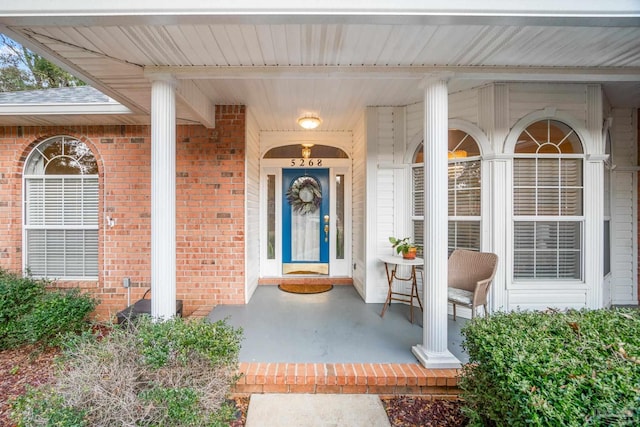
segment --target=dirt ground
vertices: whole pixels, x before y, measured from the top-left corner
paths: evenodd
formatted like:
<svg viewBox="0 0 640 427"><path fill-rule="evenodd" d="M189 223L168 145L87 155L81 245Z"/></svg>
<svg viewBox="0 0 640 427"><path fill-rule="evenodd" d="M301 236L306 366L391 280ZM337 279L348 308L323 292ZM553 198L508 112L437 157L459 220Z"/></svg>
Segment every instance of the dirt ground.
<svg viewBox="0 0 640 427"><path fill-rule="evenodd" d="M10 419L10 401L23 393L28 385L36 387L54 379L54 359L60 353L57 349L43 347L25 346L17 349L0 351L0 427L14 427ZM459 402L442 400L433 400L412 396L401 396L390 398L381 399L393 427L461 427L467 425L467 418L460 412ZM239 398L234 400L237 410L237 419L230 423L230 427L244 427L250 398Z"/></svg>
<svg viewBox="0 0 640 427"><path fill-rule="evenodd" d="M57 349L48 347L24 346L17 349L0 351L0 426L6 427L15 425L10 420L10 401L25 392L27 385L36 387L52 380L54 376L54 358L60 353Z"/></svg>

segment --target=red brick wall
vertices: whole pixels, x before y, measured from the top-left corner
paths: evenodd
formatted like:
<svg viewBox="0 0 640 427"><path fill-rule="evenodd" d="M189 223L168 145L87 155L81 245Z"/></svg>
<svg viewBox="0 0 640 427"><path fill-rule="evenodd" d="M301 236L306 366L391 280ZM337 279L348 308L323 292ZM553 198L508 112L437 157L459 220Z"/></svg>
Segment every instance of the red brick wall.
<svg viewBox="0 0 640 427"><path fill-rule="evenodd" d="M3 231L0 235L0 267L20 272L22 264L22 171L25 159L35 144L49 137L64 134L81 139L89 145L99 162L101 198L99 269L99 282L74 283L58 282L58 286L78 286L95 294L101 301L97 314L102 318L109 317L127 305L127 291L122 285L123 277L131 277L131 301L138 299L150 285L150 128L146 126L79 126L75 127L0 127L0 226ZM176 135L177 149L176 165L177 285L177 298L184 300L186 316L201 306L244 303L244 186L245 106L218 106L216 110L216 129L207 129L201 126L178 126ZM113 228L106 226L106 215L116 220Z"/></svg>

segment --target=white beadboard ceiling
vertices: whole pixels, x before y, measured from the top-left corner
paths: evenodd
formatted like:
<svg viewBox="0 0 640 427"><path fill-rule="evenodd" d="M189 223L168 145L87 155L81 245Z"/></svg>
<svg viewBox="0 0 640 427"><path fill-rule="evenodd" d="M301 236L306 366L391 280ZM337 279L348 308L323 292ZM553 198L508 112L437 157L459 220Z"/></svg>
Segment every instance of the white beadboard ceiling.
<svg viewBox="0 0 640 427"><path fill-rule="evenodd" d="M554 81L603 83L608 98L615 107L640 107L640 18L623 21L625 25L615 26L615 20L603 20L603 24L561 26L555 21L546 26L540 18L533 25L506 25L504 20L488 26L487 19L468 19L463 23L419 23L413 18L403 25L401 17L395 16L386 23L382 16L366 17L323 16L313 20L298 16L244 20L216 15L207 22L207 17L200 15L192 20L182 17L178 23L160 24L158 19L141 16L111 17L104 22L89 16L67 17L63 20L31 17L27 26L17 17L3 17L0 11L0 30L68 68L91 84L144 117L150 110L150 76L156 73L171 73L181 84L190 80L208 101L214 104L243 104L251 109L261 130L294 130L299 116L312 111L323 118L322 130L351 130L366 106L411 104L422 100L421 80L441 72L451 77L449 88L453 92L495 81ZM181 102L176 112L180 120L198 122L198 117Z"/></svg>

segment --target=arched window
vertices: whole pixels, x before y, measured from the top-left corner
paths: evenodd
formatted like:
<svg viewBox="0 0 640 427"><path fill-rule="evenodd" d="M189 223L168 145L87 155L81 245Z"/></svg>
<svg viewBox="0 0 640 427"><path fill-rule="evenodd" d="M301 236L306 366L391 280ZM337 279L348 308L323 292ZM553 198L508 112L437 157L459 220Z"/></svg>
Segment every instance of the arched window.
<svg viewBox="0 0 640 427"><path fill-rule="evenodd" d="M520 135L515 146L513 169L514 184L513 203L514 233L514 280L582 279L583 205L583 151L581 142L574 130L562 122L551 120L542 120L529 125Z"/></svg>
<svg viewBox="0 0 640 427"><path fill-rule="evenodd" d="M64 279L98 279L98 213L99 195L97 162L89 147L83 142L69 136L57 136L41 142L31 152L25 164L24 173L24 266L33 276Z"/></svg>
<svg viewBox="0 0 640 427"><path fill-rule="evenodd" d="M449 253L458 248L463 249L480 250L481 191L481 165L480 150L476 140L463 130L450 129L448 135L448 245ZM418 244L423 245L424 217L424 167L423 143L416 150L413 160L413 198L412 218L414 238Z"/></svg>

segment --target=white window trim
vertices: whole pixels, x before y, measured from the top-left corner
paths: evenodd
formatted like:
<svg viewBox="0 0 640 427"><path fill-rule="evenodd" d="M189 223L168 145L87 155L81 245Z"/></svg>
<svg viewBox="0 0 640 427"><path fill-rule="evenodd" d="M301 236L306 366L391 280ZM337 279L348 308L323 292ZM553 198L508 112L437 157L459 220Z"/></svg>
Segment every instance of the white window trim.
<svg viewBox="0 0 640 427"><path fill-rule="evenodd" d="M549 116L547 111L538 111L519 120L513 127L507 138L505 145L505 154L509 160L507 171L510 192L506 201L507 217L510 224L510 230L507 234L508 257L505 261L507 283L506 290L559 290L559 285L568 285L573 290L591 290L586 274L586 265L588 261L585 248L587 223L588 219L586 190L588 181L586 163L588 156L588 140L582 132L583 125L570 116L557 111L554 116ZM577 221L581 222L581 264L580 279L549 278L545 279L516 279L514 275L515 243L514 235L516 222L525 221L526 216L514 216L514 205L513 200L515 191L514 178L514 160L518 158L566 158L582 159L583 171L582 181L583 197L583 216L544 216L549 221L570 221L570 217ZM560 154L514 153L518 136L531 124L545 120L559 121L570 127L580 140L582 145L583 153L577 154ZM545 221L536 216L537 221Z"/></svg>
<svg viewBox="0 0 640 427"><path fill-rule="evenodd" d="M99 174L77 175L71 175L63 174L57 175L22 174L22 190L23 196L21 201L22 223L22 269L26 274L28 267L27 263L28 253L27 234L29 230L95 230L97 235L98 242L97 251L98 249L97 260L99 263L99 256L100 246L99 241L100 237L99 232L99 217L95 225L27 225L27 196L26 191L28 179L42 179L44 183L48 179L79 179L83 181L90 179L96 181L98 185L98 206L100 197L99 186ZM46 276L33 274L32 277L39 279L46 279L60 281L82 281L97 282L99 279L98 275L84 276ZM79 140L66 135L58 135L42 141L32 149L23 165L23 169L27 167L32 157L37 154L43 156L41 146L54 139L60 138L63 140L68 139Z"/></svg>

